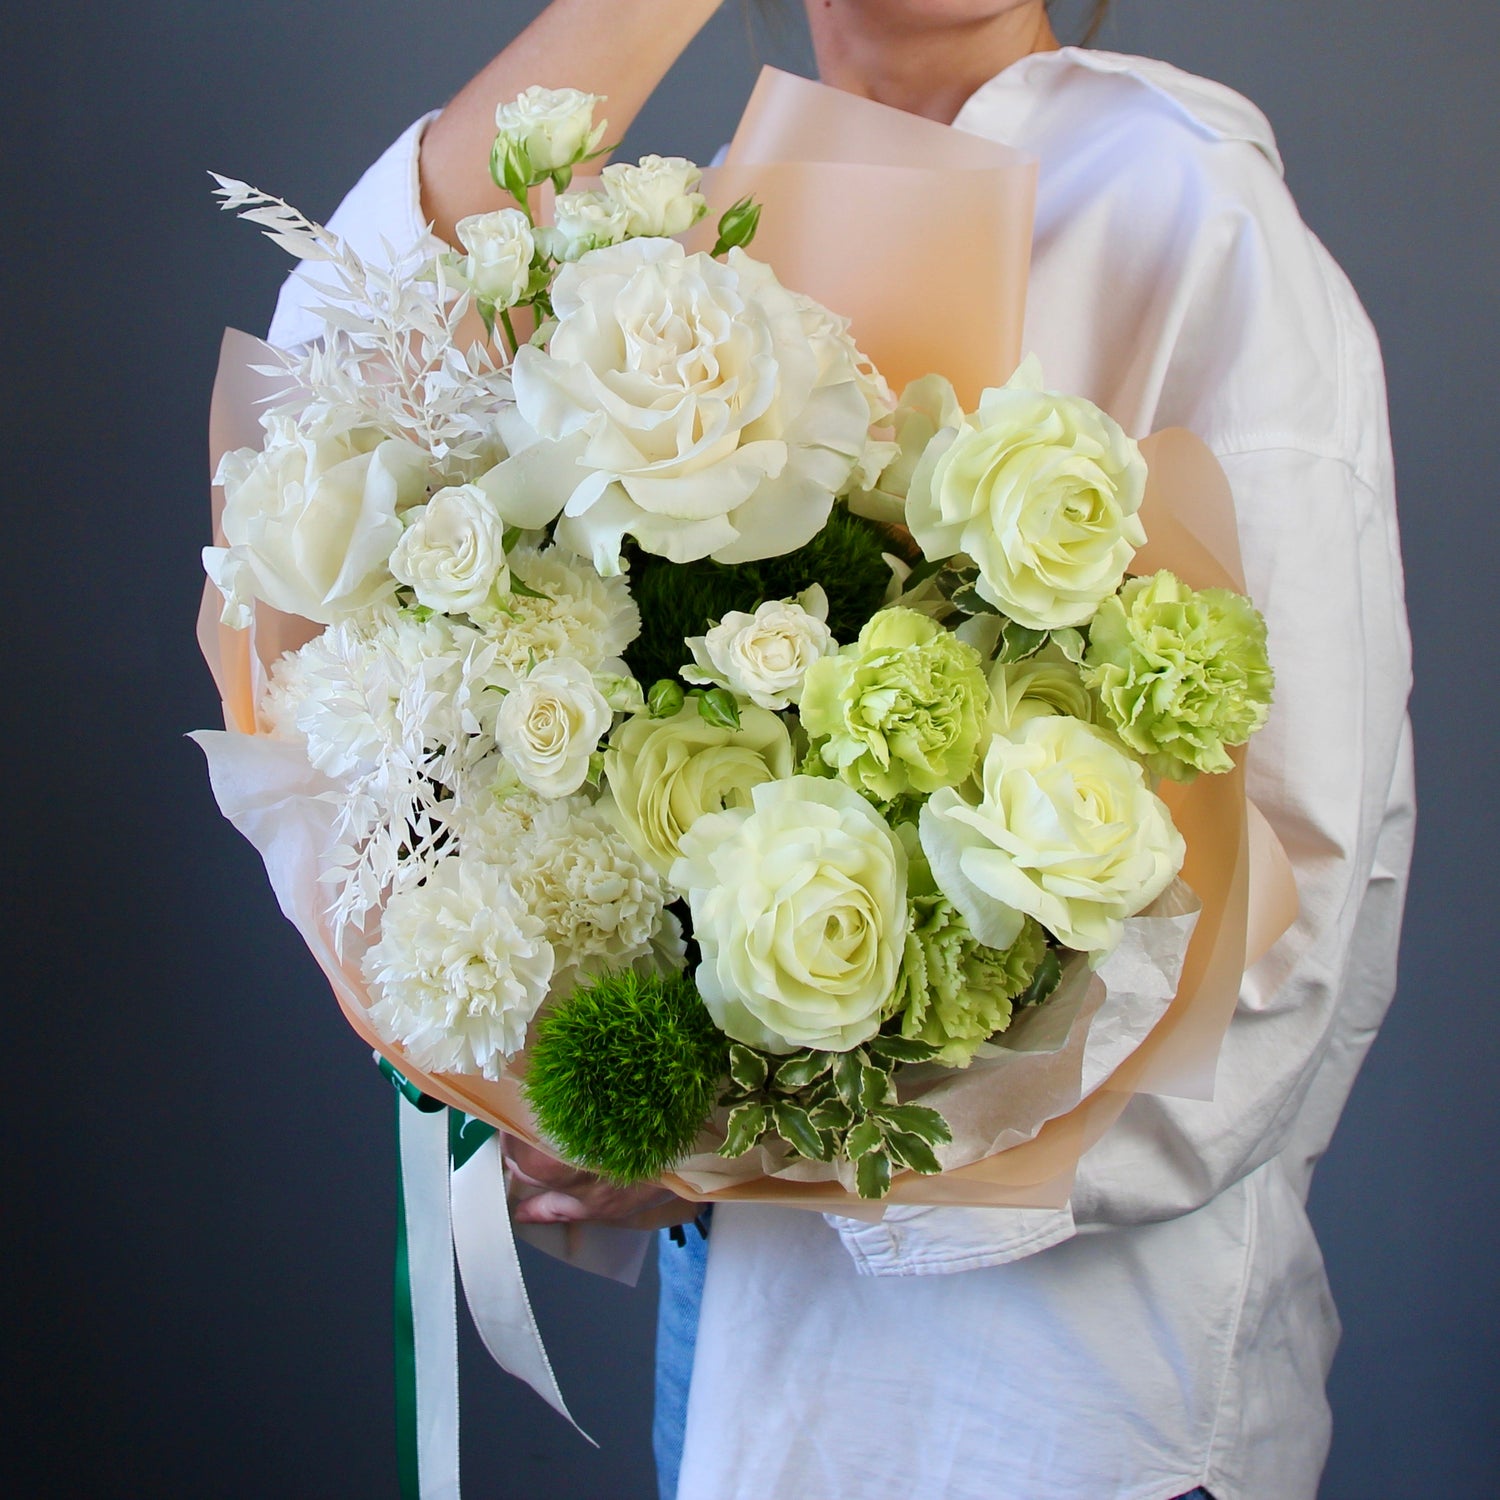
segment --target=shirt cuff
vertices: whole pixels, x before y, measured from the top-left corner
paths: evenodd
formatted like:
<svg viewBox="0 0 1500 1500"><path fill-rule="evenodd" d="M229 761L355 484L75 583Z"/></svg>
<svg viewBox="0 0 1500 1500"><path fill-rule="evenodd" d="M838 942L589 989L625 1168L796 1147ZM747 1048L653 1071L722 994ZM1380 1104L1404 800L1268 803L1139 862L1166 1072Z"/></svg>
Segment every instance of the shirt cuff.
<svg viewBox="0 0 1500 1500"><path fill-rule="evenodd" d="M419 167L420 147L425 129L440 111L433 111L421 117L405 130L359 180L325 225L369 265L385 269L391 265L390 251L399 257L417 248L432 255L446 247L431 233L422 211ZM324 332L323 323L314 310L323 302L327 288L338 283L325 267L304 261L284 282L266 340L273 345L287 349L311 342Z"/></svg>
<svg viewBox="0 0 1500 1500"><path fill-rule="evenodd" d="M823 1216L839 1235L859 1274L874 1276L909 1276L947 1274L1006 1264L1035 1254L1074 1237L1076 1230L1071 1208L1051 1209L992 1208L891 1205L881 1221L872 1223L835 1215Z"/></svg>

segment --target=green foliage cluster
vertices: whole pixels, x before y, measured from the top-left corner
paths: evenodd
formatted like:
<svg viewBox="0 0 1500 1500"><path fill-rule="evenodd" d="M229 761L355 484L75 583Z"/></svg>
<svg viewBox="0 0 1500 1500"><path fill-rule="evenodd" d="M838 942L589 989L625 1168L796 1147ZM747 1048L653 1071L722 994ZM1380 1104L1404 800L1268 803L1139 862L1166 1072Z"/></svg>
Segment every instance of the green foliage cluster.
<svg viewBox="0 0 1500 1500"><path fill-rule="evenodd" d="M840 1053L804 1049L780 1058L737 1043L729 1047L730 1088L719 1101L730 1108L726 1138L718 1153L729 1158L744 1155L767 1137L780 1138L797 1156L820 1161L848 1160L855 1165L859 1196L878 1200L888 1193L894 1168L906 1168L929 1175L942 1171L932 1147L952 1141L951 1132L940 1112L925 1106L899 1103L893 1075L900 1065L931 1060L939 1050L920 1041L880 1034L864 1046Z"/></svg>
<svg viewBox="0 0 1500 1500"><path fill-rule="evenodd" d="M689 975L645 976L628 971L605 975L558 1006L537 1023L524 1087L543 1133L571 1160L621 1185L655 1178L686 1154L710 1115L716 1092L728 1068L728 1043L710 1017Z"/></svg>
<svg viewBox="0 0 1500 1500"><path fill-rule="evenodd" d="M829 601L828 626L838 641L852 641L869 618L881 607L891 574L882 554L893 549L891 538L880 526L835 506L824 529L808 545L784 555L729 566L706 559L677 565L634 548L629 549L631 591L641 611L642 632L624 655L637 681L648 684L674 676L692 659L685 639L702 634L730 611L752 612L762 601L793 597L814 583L822 584Z"/></svg>

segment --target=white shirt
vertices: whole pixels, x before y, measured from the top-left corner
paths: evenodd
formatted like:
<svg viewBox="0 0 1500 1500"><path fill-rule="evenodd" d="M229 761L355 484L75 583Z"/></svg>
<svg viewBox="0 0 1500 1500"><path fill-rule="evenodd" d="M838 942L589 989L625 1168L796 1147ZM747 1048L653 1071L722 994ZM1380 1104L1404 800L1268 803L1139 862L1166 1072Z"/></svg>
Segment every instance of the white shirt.
<svg viewBox="0 0 1500 1500"><path fill-rule="evenodd" d="M715 1210L679 1492L683 1500L1164 1500L1203 1484L1219 1500L1313 1500L1330 1433L1324 1385L1339 1327L1304 1206L1309 1181L1391 995L1414 816L1406 705L1410 672L1382 367L1376 339L1348 282L1296 213L1266 119L1233 91L1145 59L1067 49L1024 59L978 90L954 123L1036 155L1042 166L1025 346L1040 355L1049 386L1091 396L1137 436L1173 424L1193 428L1221 458L1234 488L1249 592L1268 619L1277 706L1247 756L1249 790L1280 836L1295 869L1302 909L1294 928L1245 978L1210 1104L1139 1095L1082 1164L1068 1210L893 1208L880 1225L740 1204ZM423 230L417 185L418 121L369 172L330 222L365 254L413 242ZM284 290L271 339L288 344L317 335L297 277Z"/></svg>

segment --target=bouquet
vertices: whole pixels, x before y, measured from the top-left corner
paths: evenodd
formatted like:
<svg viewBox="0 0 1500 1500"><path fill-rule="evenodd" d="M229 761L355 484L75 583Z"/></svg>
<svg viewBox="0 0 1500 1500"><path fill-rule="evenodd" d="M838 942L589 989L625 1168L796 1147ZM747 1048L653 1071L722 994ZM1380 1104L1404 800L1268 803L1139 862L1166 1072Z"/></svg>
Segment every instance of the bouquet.
<svg viewBox="0 0 1500 1500"><path fill-rule="evenodd" d="M1090 401L1051 390L1034 360L967 404L943 373L920 374L895 395L840 313L799 292L753 253L764 205L744 195L711 216L699 168L679 157L609 165L589 188L573 182L605 138L592 95L533 89L500 110L491 170L514 204L458 224L463 253L419 251L381 271L280 200L219 178L223 202L328 275L323 340L297 353L254 356L270 392L253 442L224 452L206 646L219 666L232 733L202 737L224 809L251 835L355 1026L422 1089L620 1183L662 1178L692 1197L777 1187L818 1207L911 1195L1034 1139L1102 1089L1146 1086L1142 1045L1175 1003L1203 897L1180 879L1190 847L1169 800L1199 779L1237 776L1233 753L1266 721L1273 686L1263 620L1202 547L1178 547L1205 576L1146 566L1150 504L1183 450L1137 443ZM1217 912L1199 966L1244 968L1244 929ZM1002 1201L979 1180L936 1201Z"/></svg>

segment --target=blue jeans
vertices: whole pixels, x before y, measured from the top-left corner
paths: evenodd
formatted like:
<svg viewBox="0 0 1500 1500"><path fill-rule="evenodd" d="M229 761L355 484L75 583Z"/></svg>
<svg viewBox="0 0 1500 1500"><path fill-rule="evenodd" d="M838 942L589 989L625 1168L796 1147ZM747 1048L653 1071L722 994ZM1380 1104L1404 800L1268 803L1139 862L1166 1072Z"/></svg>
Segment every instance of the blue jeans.
<svg viewBox="0 0 1500 1500"><path fill-rule="evenodd" d="M658 1259L659 1285L653 1437L660 1500L676 1500L684 1437L687 1405L707 1257L707 1240L689 1224L682 1244L675 1243L665 1230L659 1237ZM1179 1500L1213 1500L1207 1491L1199 1488Z"/></svg>

